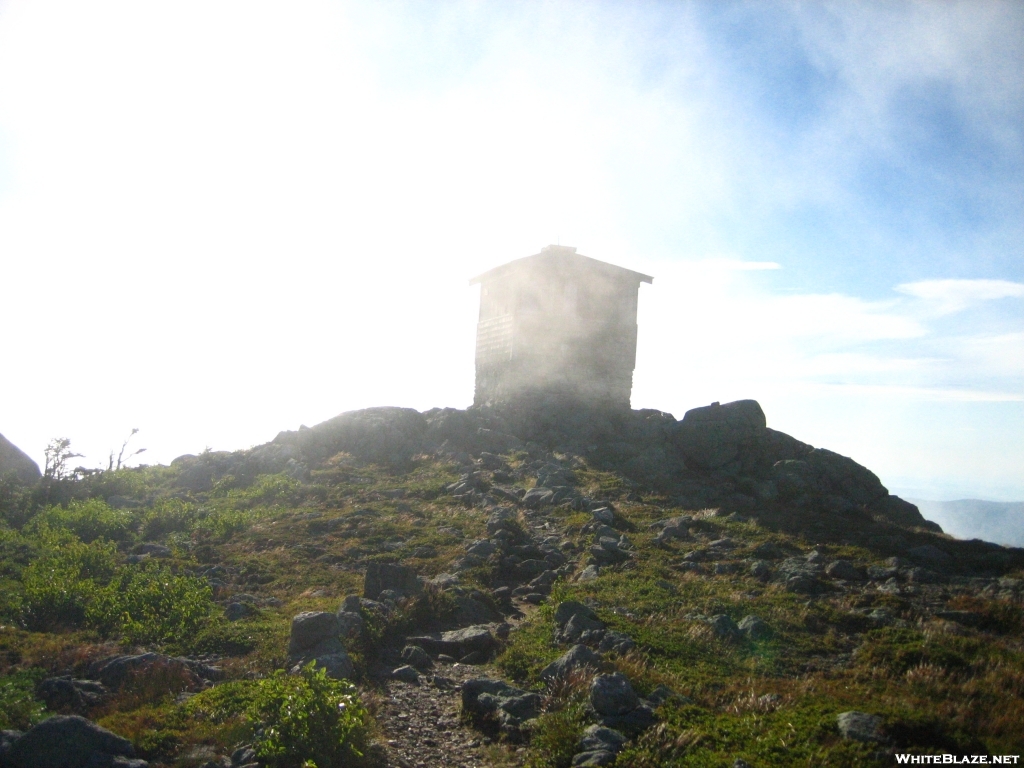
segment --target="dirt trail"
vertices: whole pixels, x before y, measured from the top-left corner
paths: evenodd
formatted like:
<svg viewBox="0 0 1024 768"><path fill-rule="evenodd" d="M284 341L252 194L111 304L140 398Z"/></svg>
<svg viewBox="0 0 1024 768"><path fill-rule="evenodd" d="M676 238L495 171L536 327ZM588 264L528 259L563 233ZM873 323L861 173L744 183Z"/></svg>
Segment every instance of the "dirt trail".
<svg viewBox="0 0 1024 768"><path fill-rule="evenodd" d="M437 663L432 675L423 676L420 686L391 680L386 685L386 699L378 715L378 721L385 735L390 764L404 768L441 768L448 765L454 768L482 768L493 765L485 753L485 746L491 741L462 723L459 716L460 684L481 674L480 668L460 664L448 665Z"/></svg>

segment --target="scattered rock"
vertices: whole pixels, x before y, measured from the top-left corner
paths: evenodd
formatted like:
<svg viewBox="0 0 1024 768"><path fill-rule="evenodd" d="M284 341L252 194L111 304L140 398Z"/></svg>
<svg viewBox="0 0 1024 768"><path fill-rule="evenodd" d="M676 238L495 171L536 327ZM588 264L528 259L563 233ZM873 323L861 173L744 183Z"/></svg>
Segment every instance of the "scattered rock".
<svg viewBox="0 0 1024 768"><path fill-rule="evenodd" d="M591 511L593 519L598 523L610 526L614 523L614 511L608 507L600 507Z"/></svg>
<svg viewBox="0 0 1024 768"><path fill-rule="evenodd" d="M813 595L821 594L824 590L824 585L816 578L807 574L798 574L787 579L785 585L787 591L793 592L798 594Z"/></svg>
<svg viewBox="0 0 1024 768"><path fill-rule="evenodd" d="M707 619L707 623L712 629L716 637L727 640L736 639L740 634L740 630L735 621L725 614L718 614Z"/></svg>
<svg viewBox="0 0 1024 768"><path fill-rule="evenodd" d="M541 711L541 698L539 694L525 691L511 686L503 681L486 678L475 678L463 683L461 690L462 710L477 722L489 718L493 720L507 736L514 736L519 734L523 723L538 716Z"/></svg>
<svg viewBox="0 0 1024 768"><path fill-rule="evenodd" d="M771 568L768 562L764 560L755 560L750 567L750 575L760 580L765 580L769 578L771 574Z"/></svg>
<svg viewBox="0 0 1024 768"><path fill-rule="evenodd" d="M378 599L383 591L393 591L404 597L418 595L422 590L423 586L414 569L408 566L371 562L367 566L364 582L364 597L371 600Z"/></svg>
<svg viewBox="0 0 1024 768"><path fill-rule="evenodd" d="M401 657L403 661L420 671L424 671L433 667L433 661L424 649L418 646L410 645L406 645L402 651Z"/></svg>
<svg viewBox="0 0 1024 768"><path fill-rule="evenodd" d="M45 704L48 711L69 714L83 714L90 708L100 703L109 693L107 687L98 681L74 679L69 675L48 678L41 680L36 687L36 694Z"/></svg>
<svg viewBox="0 0 1024 768"><path fill-rule="evenodd" d="M468 596L456 596L454 599L456 604L455 621L458 626L471 626L500 621L502 617L486 603Z"/></svg>
<svg viewBox="0 0 1024 768"><path fill-rule="evenodd" d="M636 643L628 636L622 633L614 631L607 631L599 643L598 650L603 653L608 652L614 652L620 656L625 654L636 647Z"/></svg>
<svg viewBox="0 0 1024 768"><path fill-rule="evenodd" d="M841 736L845 739L877 743L885 740L882 730L883 721L881 717L857 711L848 711L837 715L837 725Z"/></svg>
<svg viewBox="0 0 1024 768"><path fill-rule="evenodd" d="M155 669L165 670L177 676L180 682L186 686L186 690L199 690L207 686L206 681L215 681L223 678L223 673L220 669L186 657L172 657L153 652L136 655L119 655L105 658L92 663L88 670L89 676L98 680L110 690L117 690L128 681L147 676Z"/></svg>
<svg viewBox="0 0 1024 768"><path fill-rule="evenodd" d="M479 652L485 656L489 656L497 647L498 642L488 626L473 626L466 628L445 632L439 634L408 637L407 644L421 647L431 654L443 654L455 659L461 659L474 652Z"/></svg>
<svg viewBox="0 0 1024 768"><path fill-rule="evenodd" d="M603 628L604 624L590 607L577 601L563 601L555 608L554 621L559 632L567 625L570 620L578 616L587 623L582 628Z"/></svg>
<svg viewBox="0 0 1024 768"><path fill-rule="evenodd" d="M357 638L361 636L365 625L364 619L358 609L355 611L339 610L337 614L339 629L339 633L342 638Z"/></svg>
<svg viewBox="0 0 1024 768"><path fill-rule="evenodd" d="M418 685L420 681L420 675L416 668L410 665L405 665L392 671L391 676L393 679L412 684Z"/></svg>
<svg viewBox="0 0 1024 768"><path fill-rule="evenodd" d="M231 602L225 609L224 615L226 620L233 622L253 616L258 613L257 609L249 603L241 602Z"/></svg>
<svg viewBox="0 0 1024 768"><path fill-rule="evenodd" d="M753 615L748 615L742 619L738 625L738 630L750 639L755 640L764 639L770 635L771 631L767 623L762 620L758 617Z"/></svg>
<svg viewBox="0 0 1024 768"><path fill-rule="evenodd" d="M760 558L772 560L785 558L785 554L779 546L773 542L764 542L756 547L753 551L753 554Z"/></svg>
<svg viewBox="0 0 1024 768"><path fill-rule="evenodd" d="M638 707L639 699L628 679L622 674L617 672L612 674L604 674L596 676L590 685L590 704L599 715L608 716L618 716L627 714Z"/></svg>
<svg viewBox="0 0 1024 768"><path fill-rule="evenodd" d="M586 633L596 631L603 630L605 626L603 622L586 614L578 613L571 616L562 628L556 637L557 641L563 643L574 643L581 640Z"/></svg>
<svg viewBox="0 0 1024 768"><path fill-rule="evenodd" d="M602 766L611 763L623 748L626 742L626 736L616 730L598 725L591 725L584 732L577 746L578 751L572 762L572 766Z"/></svg>
<svg viewBox="0 0 1024 768"><path fill-rule="evenodd" d="M601 665L601 658L585 645L577 644L559 658L549 664L541 673L542 678L550 682L562 678L579 669L587 667L597 670Z"/></svg>
<svg viewBox="0 0 1024 768"><path fill-rule="evenodd" d="M862 581L866 578L865 573L846 560L836 560L828 565L825 569L826 574L832 578L848 581Z"/></svg>
<svg viewBox="0 0 1024 768"><path fill-rule="evenodd" d="M289 656L313 655L331 653L344 649L340 639L340 624L336 614L327 612L303 612L293 617L288 648Z"/></svg>
<svg viewBox="0 0 1024 768"><path fill-rule="evenodd" d="M327 612L304 612L293 617L288 649L289 663L292 672L298 672L300 668L312 660L319 667L325 669L330 677L337 679L349 678L353 675L354 667L341 641L341 624L336 614Z"/></svg>
<svg viewBox="0 0 1024 768"><path fill-rule="evenodd" d="M36 725L14 742L7 755L7 761L16 768L90 768L95 765L116 765L135 768L144 768L146 762L136 761L115 763L115 758L133 758L134 748L129 741L80 716L66 716L58 715L47 719Z"/></svg>

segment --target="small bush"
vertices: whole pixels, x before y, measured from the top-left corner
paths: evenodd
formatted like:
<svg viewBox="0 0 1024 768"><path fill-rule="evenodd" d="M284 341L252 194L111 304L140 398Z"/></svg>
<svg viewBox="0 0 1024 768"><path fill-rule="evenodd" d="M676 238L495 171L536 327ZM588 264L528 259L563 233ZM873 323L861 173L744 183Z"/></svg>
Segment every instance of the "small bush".
<svg viewBox="0 0 1024 768"><path fill-rule="evenodd" d="M98 580L107 580L116 570L116 547L112 543L100 542L85 544L73 538L61 540L59 532L43 531L46 553L23 570L22 576L21 621L27 628L36 631L45 631L61 627L76 627L84 624L87 610L95 595Z"/></svg>
<svg viewBox="0 0 1024 768"><path fill-rule="evenodd" d="M576 690L563 702L559 702L560 708L543 714L538 720L537 728L531 740L531 755L528 764L529 768L569 768L577 746L587 722L587 703L585 690Z"/></svg>
<svg viewBox="0 0 1024 768"><path fill-rule="evenodd" d="M213 606L211 589L203 580L192 577L176 576L165 568L157 566L141 567L126 566L120 569L107 585L97 591L86 612L86 624L106 635L119 634L124 641L141 644L159 642L195 635L210 614Z"/></svg>
<svg viewBox="0 0 1024 768"><path fill-rule="evenodd" d="M60 628L85 627L99 631L104 636L119 636L132 643L152 643L195 635L211 612L213 604L209 586L201 579L175 575L165 567L155 564L117 565L118 553L113 542L97 541L85 544L65 532L53 530L44 525L41 530L43 555L23 570L19 610L22 624L32 631L47 631Z"/></svg>
<svg viewBox="0 0 1024 768"><path fill-rule="evenodd" d="M352 683L329 679L323 669L317 670L311 662L295 677L278 670L272 677L260 681L249 711L250 717L263 725L254 745L258 756L278 768L300 768L307 760L324 767L349 765L361 759L366 739L368 715Z"/></svg>
<svg viewBox="0 0 1024 768"><path fill-rule="evenodd" d="M190 532L196 524L197 511L195 506L179 499L165 499L155 504L153 508L143 513L140 528L140 537L146 541L160 540L172 533L185 532Z"/></svg>
<svg viewBox="0 0 1024 768"><path fill-rule="evenodd" d="M317 670L310 663L297 675L289 675L280 670L271 677L253 681L231 681L196 695L180 707L179 716L194 721L199 720L221 725L246 719L253 730L253 746L261 760L274 768L300 768L310 762L323 768L359 765L367 738L369 716L352 683L329 679L324 670Z"/></svg>
<svg viewBox="0 0 1024 768"><path fill-rule="evenodd" d="M0 730L10 729L25 730L44 718L45 707L34 695L35 686L41 676L38 670L22 671L0 677Z"/></svg>
<svg viewBox="0 0 1024 768"><path fill-rule="evenodd" d="M88 543L102 538L113 541L126 541L134 538L133 515L131 511L124 509L114 509L101 500L92 499L85 501L71 501L66 508L51 506L40 513L32 521L33 525L45 524L52 528L64 529L73 533L84 542Z"/></svg>

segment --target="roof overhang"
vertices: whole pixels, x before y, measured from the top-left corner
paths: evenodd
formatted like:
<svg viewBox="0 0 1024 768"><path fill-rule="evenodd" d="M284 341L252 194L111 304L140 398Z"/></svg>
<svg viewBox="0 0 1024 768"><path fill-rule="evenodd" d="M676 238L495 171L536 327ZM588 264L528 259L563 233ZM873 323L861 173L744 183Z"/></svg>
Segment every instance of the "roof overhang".
<svg viewBox="0 0 1024 768"><path fill-rule="evenodd" d="M654 277L575 253L575 248L565 246L548 246L540 253L517 259L489 270L471 279L468 284L472 285L498 279L505 275L528 267L532 264L544 260L553 260L574 262L578 265L608 273L618 273L622 277L631 277L638 283L652 283Z"/></svg>

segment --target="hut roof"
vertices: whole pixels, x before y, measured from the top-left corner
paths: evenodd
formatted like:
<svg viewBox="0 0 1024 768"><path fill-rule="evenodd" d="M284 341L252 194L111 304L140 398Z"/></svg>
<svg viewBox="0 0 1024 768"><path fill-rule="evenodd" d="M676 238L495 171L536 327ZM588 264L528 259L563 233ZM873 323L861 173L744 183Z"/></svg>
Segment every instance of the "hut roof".
<svg viewBox="0 0 1024 768"><path fill-rule="evenodd" d="M550 245L543 248L540 253L517 259L494 268L471 279L470 285L486 282L503 277L512 273L547 266L559 266L588 271L601 272L618 277L630 276L638 282L653 283L653 277L634 271L578 254L575 247L555 245Z"/></svg>

